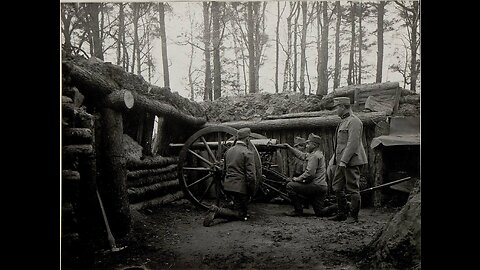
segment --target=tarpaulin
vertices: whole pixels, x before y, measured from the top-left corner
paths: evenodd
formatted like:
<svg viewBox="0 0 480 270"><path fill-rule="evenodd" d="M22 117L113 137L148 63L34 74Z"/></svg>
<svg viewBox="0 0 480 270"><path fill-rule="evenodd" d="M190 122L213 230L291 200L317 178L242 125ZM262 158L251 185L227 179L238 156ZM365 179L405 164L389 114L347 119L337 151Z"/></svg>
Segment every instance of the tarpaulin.
<svg viewBox="0 0 480 270"><path fill-rule="evenodd" d="M373 138L370 146L372 149L380 145L388 146L403 145L420 145L420 117L394 117L390 119L390 131L389 135L384 135Z"/></svg>

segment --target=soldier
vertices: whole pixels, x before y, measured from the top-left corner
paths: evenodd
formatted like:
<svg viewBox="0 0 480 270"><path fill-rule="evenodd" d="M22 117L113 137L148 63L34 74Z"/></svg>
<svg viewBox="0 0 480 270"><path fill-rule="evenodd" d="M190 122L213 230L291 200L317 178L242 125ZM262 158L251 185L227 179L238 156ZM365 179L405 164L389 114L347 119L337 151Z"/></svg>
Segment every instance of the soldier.
<svg viewBox="0 0 480 270"><path fill-rule="evenodd" d="M231 208L218 207L213 204L204 220L203 225L207 227L211 226L215 218L224 218L230 220L247 220L247 208L250 197L253 193L256 181L256 175L253 152L247 148L250 139L251 131L249 128L242 128L237 132L235 145L226 151L225 156L225 168L226 172L224 184L223 186L226 193L233 198L233 204Z"/></svg>
<svg viewBox="0 0 480 270"><path fill-rule="evenodd" d="M305 161L295 157L294 155L293 157L289 159L289 163L290 167L289 174L290 177L297 177L301 175L304 171L304 165ZM294 140L294 148L302 152L305 152L306 145L306 141L304 138L300 137L295 137Z"/></svg>
<svg viewBox="0 0 480 270"><path fill-rule="evenodd" d="M294 207L294 211L285 213L290 216L303 216L303 208L301 196L306 197L307 200L312 202L312 205L316 216L323 216L322 210L324 206L324 202L327 191L325 160L323 153L320 149L321 139L318 135L310 134L306 143L306 149L308 153L304 153L287 144L284 144L296 157L306 162L306 167L304 171L300 176L292 178L292 181L287 183L286 189Z"/></svg>
<svg viewBox="0 0 480 270"><path fill-rule="evenodd" d="M329 162L329 166L336 166L332 181L332 187L336 196L338 208L337 213L331 220L338 221L342 221L347 220L348 214L348 209L345 191L351 195L351 217L354 219L349 221L358 222L358 216L361 205L361 200L359 184L361 166L367 163L367 158L362 141L363 124L359 118L353 114L350 105L350 98L345 97L334 98L334 108L336 106L337 114L342 119L335 134L334 149L334 154Z"/></svg>

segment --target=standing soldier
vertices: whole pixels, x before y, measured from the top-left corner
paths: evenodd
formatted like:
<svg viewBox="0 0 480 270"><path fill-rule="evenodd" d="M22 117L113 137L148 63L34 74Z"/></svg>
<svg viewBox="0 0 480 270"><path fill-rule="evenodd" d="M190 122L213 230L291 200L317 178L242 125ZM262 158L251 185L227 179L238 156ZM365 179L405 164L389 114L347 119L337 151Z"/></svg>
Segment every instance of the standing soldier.
<svg viewBox="0 0 480 270"><path fill-rule="evenodd" d="M321 139L318 135L310 134L306 143L306 148L308 153L301 152L287 144L283 144L299 159L302 160L307 164L302 174L297 177L293 177L291 182L287 183L286 189L294 207L294 211L285 214L291 216L299 216L303 215L303 209L301 196L306 197L307 201L311 202L316 216L323 216L324 201L327 191L325 160L323 153L320 149Z"/></svg>
<svg viewBox="0 0 480 270"><path fill-rule="evenodd" d="M350 105L350 98L345 97L334 98L334 107L336 107L337 115L342 119L335 134L334 149L334 154L329 164L336 166L332 182L332 187L337 199L338 208L337 213L331 220L338 221L342 221L347 220L348 212L346 196L345 191L351 195L351 216L354 222L358 222L358 216L361 205L361 200L359 184L361 166L368 163L364 147L362 141L363 125L361 121L352 111Z"/></svg>
<svg viewBox="0 0 480 270"><path fill-rule="evenodd" d="M233 198L233 205L229 208L218 207L214 205L212 205L206 217L205 217L203 225L207 227L211 226L215 218L224 218L230 220L247 220L247 208L250 197L253 193L256 181L255 165L253 152L247 148L250 139L251 131L249 128L242 128L237 132L235 145L226 151L225 156L225 167L226 171L225 180L223 185L225 192Z"/></svg>

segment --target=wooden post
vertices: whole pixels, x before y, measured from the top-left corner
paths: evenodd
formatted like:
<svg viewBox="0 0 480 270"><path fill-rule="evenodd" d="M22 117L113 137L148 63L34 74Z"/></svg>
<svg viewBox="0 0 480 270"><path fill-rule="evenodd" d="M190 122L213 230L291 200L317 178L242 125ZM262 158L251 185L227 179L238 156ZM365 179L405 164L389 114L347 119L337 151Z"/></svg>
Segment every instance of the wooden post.
<svg viewBox="0 0 480 270"><path fill-rule="evenodd" d="M164 136L163 131L164 133L164 117L158 116L156 116L158 121L157 124L156 135L152 144L152 151L153 155L156 155L159 150L159 146L161 143Z"/></svg>
<svg viewBox="0 0 480 270"><path fill-rule="evenodd" d="M361 91L357 88L355 88L354 93L354 105L353 107L355 111L359 110L359 91Z"/></svg>
<svg viewBox="0 0 480 270"><path fill-rule="evenodd" d="M122 237L129 233L131 228L131 216L129 206L128 194L126 188L126 162L124 154L123 141L123 125L122 114L109 108L103 108L100 110L101 116L101 136L102 142L100 151L102 152L102 176L99 182L99 191L101 194L106 212L111 226L112 233L117 237Z"/></svg>
<svg viewBox="0 0 480 270"><path fill-rule="evenodd" d="M383 184L383 177L385 169L385 166L383 158L383 146L380 145L373 149L370 149L369 154L368 152L370 162L369 164L369 168L372 173L371 174L372 179L371 183L371 187ZM374 137L376 137L389 134L389 123L385 121L381 121L375 126ZM381 207L383 203L383 196L381 188L380 190L375 190L372 194L372 201L375 208ZM364 147L370 147L369 145Z"/></svg>
<svg viewBox="0 0 480 270"><path fill-rule="evenodd" d="M395 97L393 111L393 113L396 113L398 111L399 103L400 103L401 91L400 87L398 87L396 88Z"/></svg>
<svg viewBox="0 0 480 270"><path fill-rule="evenodd" d="M152 134L153 132L155 115L154 115L150 113L145 113L144 117L143 128L141 144L143 148L143 154L147 156L152 156Z"/></svg>
<svg viewBox="0 0 480 270"><path fill-rule="evenodd" d="M373 182L373 186L377 186L383 184L384 165L383 158L383 153L382 146L379 146L372 150L374 150L374 154L373 165L374 169L373 178L374 176ZM381 207L383 203L383 195L381 189L378 189L373 192L373 205L376 209L377 208Z"/></svg>

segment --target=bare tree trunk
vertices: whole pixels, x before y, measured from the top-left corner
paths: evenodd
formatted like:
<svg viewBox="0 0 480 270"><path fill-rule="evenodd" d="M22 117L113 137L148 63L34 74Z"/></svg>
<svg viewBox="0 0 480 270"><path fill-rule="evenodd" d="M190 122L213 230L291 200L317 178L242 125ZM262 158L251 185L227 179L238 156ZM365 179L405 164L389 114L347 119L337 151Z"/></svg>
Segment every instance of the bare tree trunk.
<svg viewBox="0 0 480 270"><path fill-rule="evenodd" d="M263 42L262 38L260 34L260 26L262 29L262 35L265 35L265 22L264 24L265 16L265 11L267 3L265 0L262 4L263 4L262 12L260 14L260 2L255 2L254 4L255 32L254 36L255 46L254 45L255 51L255 84L256 82L255 88L257 92L260 91L259 82L259 73L261 62L263 46Z"/></svg>
<svg viewBox="0 0 480 270"><path fill-rule="evenodd" d="M383 64L384 44L384 36L383 38L384 30L384 12L385 14L384 8L386 4L386 2L384 1L380 1L377 6L377 47L378 45L377 54L376 76L376 82L379 83L382 81Z"/></svg>
<svg viewBox="0 0 480 270"><path fill-rule="evenodd" d="M294 22L294 28L293 32L294 36L293 47L294 53L293 75L293 88L295 93L297 90L297 58L298 60L297 53L297 36L298 38L297 32L298 24L298 20L300 13L300 6L301 5L297 4L295 21Z"/></svg>
<svg viewBox="0 0 480 270"><path fill-rule="evenodd" d="M280 14L280 3L278 0L277 5L277 14L276 33L276 47L275 74L275 93L278 93L279 91L279 87L278 83L279 77L278 79L279 69L278 71L279 65L279 42L280 42L279 38L279 34Z"/></svg>
<svg viewBox="0 0 480 270"><path fill-rule="evenodd" d="M302 23L301 42L301 46L300 77L300 93L304 95L305 93L305 76L306 54L306 41L307 19L307 2L303 1L301 4L302 12Z"/></svg>
<svg viewBox="0 0 480 270"><path fill-rule="evenodd" d="M211 77L210 54L210 18L209 11L210 3L207 2L203 2L203 9L204 27L204 31L203 35L205 51L204 50L205 56L205 85L204 100L207 101L212 100L212 84Z"/></svg>
<svg viewBox="0 0 480 270"><path fill-rule="evenodd" d="M323 21L321 37L322 41L321 42L321 53L319 56L320 71L318 75L320 76L319 86L317 93L319 95L326 95L328 91L328 43L329 27L328 6L328 2L323 1L322 16L323 14Z"/></svg>
<svg viewBox="0 0 480 270"><path fill-rule="evenodd" d="M417 35L418 19L420 15L419 12L419 2L417 1L413 1L413 14L412 18L411 41L411 75L410 90L414 92L416 91L416 86L418 73L417 66L417 50L418 46L417 41Z"/></svg>
<svg viewBox="0 0 480 270"><path fill-rule="evenodd" d="M236 76L236 83L238 84L239 90L240 88L240 71L239 54L239 50L237 40L237 36L235 28L234 20L231 20L231 25L233 37L234 47L235 58ZM240 94L240 90L239 93L237 94ZM242 49L243 51L243 46Z"/></svg>
<svg viewBox="0 0 480 270"><path fill-rule="evenodd" d="M285 65L284 78L283 87L283 91L289 90L290 92L291 88L291 58L292 36L292 30L291 32L292 25L291 20L294 14L294 11L296 6L296 2L290 2L290 13L288 17L287 18L287 48Z"/></svg>
<svg viewBox="0 0 480 270"><path fill-rule="evenodd" d="M91 19L90 23L91 35L91 47L93 47L93 55L98 58L104 61L103 52L101 39L100 37L99 20L98 16L100 11L100 4L98 3L88 3L89 10L89 14Z"/></svg>
<svg viewBox="0 0 480 270"><path fill-rule="evenodd" d="M334 80L334 84L333 88L335 89L339 87L340 83L341 62L340 55L340 34L341 20L342 14L340 1L336 1L336 6L337 16L336 27L335 48L335 67Z"/></svg>
<svg viewBox="0 0 480 270"><path fill-rule="evenodd" d="M358 65L358 78L357 83L360 84L361 84L362 68L362 56L363 36L362 24L363 10L363 6L361 2L359 4L359 33L358 50L359 54Z"/></svg>
<svg viewBox="0 0 480 270"><path fill-rule="evenodd" d="M70 33L71 19L72 21L73 16L70 12L66 14L65 10L68 4L62 4L61 9L61 17L63 25L62 31L65 41L64 49L69 55L72 50L71 38Z"/></svg>
<svg viewBox="0 0 480 270"><path fill-rule="evenodd" d="M118 27L117 46L117 65L120 65L122 62L122 43L124 36L124 10L124 5L123 3L119 3L119 15L118 19L119 19Z"/></svg>
<svg viewBox="0 0 480 270"><path fill-rule="evenodd" d="M321 19L321 12L320 14L321 6L321 2L317 2L316 5L317 28L317 37L316 41L317 49L317 58L318 56L317 63L317 87L316 92L318 95L321 91L321 82L322 78L321 73L321 57L322 59L321 52L322 54L321 47L321 38L322 36L321 31L322 29L321 24L322 26Z"/></svg>
<svg viewBox="0 0 480 270"><path fill-rule="evenodd" d="M220 3L216 1L212 1L212 26L213 34L212 38L213 50L213 57L214 71L213 69L214 77L214 100L215 100L221 97L221 74L220 51Z"/></svg>
<svg viewBox="0 0 480 270"><path fill-rule="evenodd" d="M245 88L244 93L247 94L248 92L247 71L246 73L246 58L244 51L244 43L242 42L240 42L240 48L242 56L242 67L244 82L244 86Z"/></svg>
<svg viewBox="0 0 480 270"><path fill-rule="evenodd" d="M256 87L255 74L255 50L254 31L253 8L253 3L248 1L247 6L247 23L248 31L247 29L248 37L248 41L249 63L249 93L254 93L256 92L255 85Z"/></svg>
<svg viewBox="0 0 480 270"><path fill-rule="evenodd" d="M193 101L194 101L194 82L192 76L192 69L194 52L194 48L195 48L193 44L194 35L193 34L193 21L191 17L189 18L191 23L190 26L191 26L190 33L190 38L191 46L190 57L188 73L188 77L190 89L190 93L191 95L190 100Z"/></svg>
<svg viewBox="0 0 480 270"><path fill-rule="evenodd" d="M353 83L352 79L354 79L353 73L354 71L354 65L355 41L355 16L356 4L357 3L351 2L351 9L350 13L351 25L351 42L350 51L349 68L348 72L347 83L348 85L352 85Z"/></svg>
<svg viewBox="0 0 480 270"><path fill-rule="evenodd" d="M164 3L160 2L159 5L159 16L160 30L160 34L162 45L162 61L163 65L164 83L164 87L170 87L169 80L169 70L168 63L167 42L166 38L165 21L165 16Z"/></svg>
<svg viewBox="0 0 480 270"><path fill-rule="evenodd" d="M136 60L137 54L136 56L137 48L138 46L139 48L138 31L139 9L139 7L140 3L132 3L133 19L134 36L133 45L132 61L131 72L134 72L135 68Z"/></svg>

